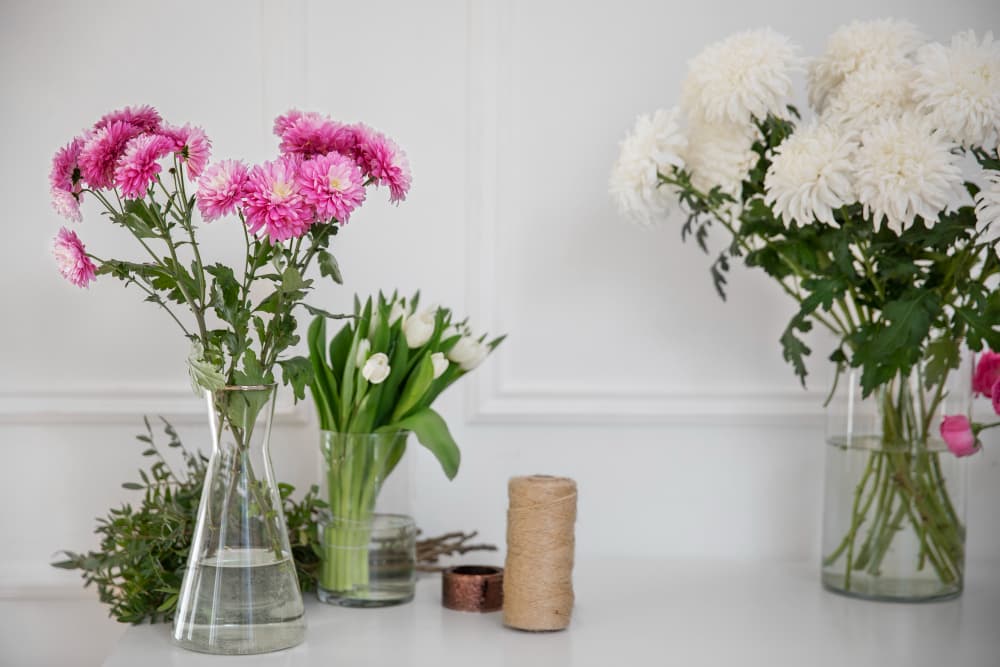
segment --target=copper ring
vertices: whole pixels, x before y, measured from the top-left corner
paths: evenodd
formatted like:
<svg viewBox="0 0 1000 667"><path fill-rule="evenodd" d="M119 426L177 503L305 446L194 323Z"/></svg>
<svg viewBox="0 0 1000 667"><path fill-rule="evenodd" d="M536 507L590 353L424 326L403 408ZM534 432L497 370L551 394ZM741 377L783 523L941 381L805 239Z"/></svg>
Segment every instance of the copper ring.
<svg viewBox="0 0 1000 667"><path fill-rule="evenodd" d="M501 610L503 603L503 568L491 566L472 566L466 565L448 568L442 572L442 605L448 609L471 612L491 612Z"/></svg>

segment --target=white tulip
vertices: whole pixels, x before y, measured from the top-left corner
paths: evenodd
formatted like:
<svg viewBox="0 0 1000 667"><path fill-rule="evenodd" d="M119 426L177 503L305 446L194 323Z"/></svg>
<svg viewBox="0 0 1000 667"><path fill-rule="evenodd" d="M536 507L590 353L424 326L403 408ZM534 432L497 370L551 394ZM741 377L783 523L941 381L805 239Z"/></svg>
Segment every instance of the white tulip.
<svg viewBox="0 0 1000 667"><path fill-rule="evenodd" d="M431 355L431 360L433 368L433 378L437 379L448 369L449 363L442 352L436 352Z"/></svg>
<svg viewBox="0 0 1000 667"><path fill-rule="evenodd" d="M488 346L469 336L464 336L458 340L448 353L448 359L459 364L460 368L465 371L469 371L475 368L485 359L489 352Z"/></svg>
<svg viewBox="0 0 1000 667"><path fill-rule="evenodd" d="M364 365L361 372L363 377L372 384L381 384L389 375L391 371L388 357L385 353L374 353L367 361Z"/></svg>
<svg viewBox="0 0 1000 667"><path fill-rule="evenodd" d="M407 316L407 308L404 306L402 301L397 301L393 303L389 316L389 325L391 326L401 319Z"/></svg>
<svg viewBox="0 0 1000 667"><path fill-rule="evenodd" d="M371 342L367 339L362 339L359 343L356 358L356 366L360 367L364 366L369 357L369 353L371 348Z"/></svg>
<svg viewBox="0 0 1000 667"><path fill-rule="evenodd" d="M435 325L436 310L425 310L406 319L403 328L404 334L409 348L417 348L427 343L430 339L433 333Z"/></svg>

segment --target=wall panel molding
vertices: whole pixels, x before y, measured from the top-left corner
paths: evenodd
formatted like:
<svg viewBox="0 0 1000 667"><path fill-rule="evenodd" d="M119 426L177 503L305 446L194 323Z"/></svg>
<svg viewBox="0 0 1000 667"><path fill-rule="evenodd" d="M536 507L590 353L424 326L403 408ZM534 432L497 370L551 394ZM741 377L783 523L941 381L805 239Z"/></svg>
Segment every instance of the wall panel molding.
<svg viewBox="0 0 1000 667"><path fill-rule="evenodd" d="M466 384L466 417L472 423L622 423L711 424L720 423L773 424L815 422L822 416L823 394L817 391L776 391L772 388L734 392L725 387L690 390L671 387L634 388L599 385L596 378L587 384L561 381L529 382L510 377L502 360L503 348L498 358L482 366ZM512 145L513 133L510 100L515 99L512 64L514 3L492 3L481 0L468 1L467 138L467 311L486 330L499 333L511 324L501 313L504 282L498 248L504 227L520 215L515 200L506 194L517 190L505 187L504 152Z"/></svg>
<svg viewBox="0 0 1000 667"><path fill-rule="evenodd" d="M0 425L19 425L38 426L84 424L91 425L136 425L143 415L153 417L161 415L176 424L207 424L207 408L205 402L186 387L163 389L137 385L103 386L84 386L66 389L0 390ZM276 423L296 425L307 423L308 416L303 404L294 405L289 394L281 392L275 410Z"/></svg>

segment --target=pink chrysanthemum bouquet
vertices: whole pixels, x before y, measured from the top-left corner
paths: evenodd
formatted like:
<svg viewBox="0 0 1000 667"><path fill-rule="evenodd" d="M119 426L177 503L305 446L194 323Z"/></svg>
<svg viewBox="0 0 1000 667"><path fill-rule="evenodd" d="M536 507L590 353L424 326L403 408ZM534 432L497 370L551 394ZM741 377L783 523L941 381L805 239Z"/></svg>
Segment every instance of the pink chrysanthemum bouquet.
<svg viewBox="0 0 1000 667"><path fill-rule="evenodd" d="M62 276L82 288L101 275L110 275L136 287L167 312L193 344L188 366L195 385L209 390L235 384L251 385L271 383L274 364L281 365L283 378L300 398L311 373L309 361L301 357L279 358L286 349L298 341L294 311L299 305L314 314L330 315L303 302L313 282L304 276L314 262L322 275L341 282L338 264L328 249L331 238L365 200L368 186L387 186L392 203L403 201L410 187L409 166L404 152L392 140L364 125L339 123L323 115L293 110L275 119L274 132L280 139L280 153L274 160L251 166L236 160L209 161L211 142L201 127L168 125L151 106L139 106L111 112L55 153L50 179L53 207L66 219L82 221L81 204L90 196L100 204L106 217L135 236L142 257L138 260L104 259L88 252L76 233L63 227L55 239L54 252ZM246 251L242 271L204 259L197 236L196 210L205 223L236 215ZM257 303L251 299L251 286L270 282L270 293ZM210 328L209 311L224 325ZM189 313L176 312L176 306L185 306Z"/></svg>

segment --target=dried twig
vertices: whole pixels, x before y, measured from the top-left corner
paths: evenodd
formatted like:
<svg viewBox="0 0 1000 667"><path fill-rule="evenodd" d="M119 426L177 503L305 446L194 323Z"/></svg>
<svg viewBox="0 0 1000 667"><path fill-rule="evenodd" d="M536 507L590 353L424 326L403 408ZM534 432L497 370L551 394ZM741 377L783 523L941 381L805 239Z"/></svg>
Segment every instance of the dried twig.
<svg viewBox="0 0 1000 667"><path fill-rule="evenodd" d="M417 561L416 570L424 572L441 572L445 566L438 565L439 559L444 556L462 555L474 551L497 551L497 546L489 544L469 544L478 534L477 530L467 534L460 531L455 531L437 537L422 539L417 542Z"/></svg>

